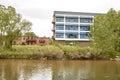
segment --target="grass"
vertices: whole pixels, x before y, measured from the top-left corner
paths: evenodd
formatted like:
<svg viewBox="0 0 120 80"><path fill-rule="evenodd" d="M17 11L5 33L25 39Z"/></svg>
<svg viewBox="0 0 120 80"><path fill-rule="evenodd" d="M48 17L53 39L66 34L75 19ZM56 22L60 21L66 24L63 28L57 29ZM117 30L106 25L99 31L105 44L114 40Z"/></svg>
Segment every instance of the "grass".
<svg viewBox="0 0 120 80"><path fill-rule="evenodd" d="M0 48L0 58L5 58L9 59L7 58L22 59L40 59L44 60L49 59L49 60L58 59L58 60L63 59L75 59L73 60L78 59L76 60L81 59L109 59L111 56L112 58L115 57L117 54L117 57L120 53L119 54L111 51L107 52L105 52L106 54L101 55L98 50L94 49L93 50L89 47L72 46L68 45L49 45L45 46L31 45L14 45L12 50L2 50L4 49Z"/></svg>
<svg viewBox="0 0 120 80"><path fill-rule="evenodd" d="M8 50L4 50L0 51L0 58L18 58L33 59L61 59L63 56L63 51L57 47L53 46L36 46L38 45L34 46L29 46L31 45L27 46L29 45L24 46L20 45L15 45L14 47L13 45L13 50L12 51Z"/></svg>

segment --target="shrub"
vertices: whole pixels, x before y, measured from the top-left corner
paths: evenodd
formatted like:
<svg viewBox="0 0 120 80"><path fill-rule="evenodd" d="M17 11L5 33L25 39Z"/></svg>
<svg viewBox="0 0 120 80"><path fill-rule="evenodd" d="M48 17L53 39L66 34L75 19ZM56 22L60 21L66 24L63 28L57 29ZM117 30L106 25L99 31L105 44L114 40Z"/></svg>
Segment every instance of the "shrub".
<svg viewBox="0 0 120 80"><path fill-rule="evenodd" d="M115 58L118 52L114 50L106 50L105 53L108 57L113 58Z"/></svg>
<svg viewBox="0 0 120 80"><path fill-rule="evenodd" d="M63 50L65 55L67 59L85 59L89 58L90 55L87 53L89 53L88 48L83 47L82 49L82 47L74 46L63 46L62 49Z"/></svg>

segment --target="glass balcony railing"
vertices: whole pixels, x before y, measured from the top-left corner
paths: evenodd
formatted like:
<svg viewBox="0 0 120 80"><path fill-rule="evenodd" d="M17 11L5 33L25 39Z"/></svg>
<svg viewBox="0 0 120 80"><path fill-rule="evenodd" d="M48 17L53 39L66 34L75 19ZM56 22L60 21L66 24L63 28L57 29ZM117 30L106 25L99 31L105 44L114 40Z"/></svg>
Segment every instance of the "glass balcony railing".
<svg viewBox="0 0 120 80"><path fill-rule="evenodd" d="M65 36L65 38L72 38L70 39L74 38L78 38L78 33L66 33Z"/></svg>
<svg viewBox="0 0 120 80"><path fill-rule="evenodd" d="M78 23L78 18L76 17L66 17L65 20L65 22Z"/></svg>
<svg viewBox="0 0 120 80"><path fill-rule="evenodd" d="M56 22L64 22L64 17L56 17Z"/></svg>
<svg viewBox="0 0 120 80"><path fill-rule="evenodd" d="M80 27L80 31L90 31L90 25L81 25Z"/></svg>
<svg viewBox="0 0 120 80"><path fill-rule="evenodd" d="M62 33L56 33L56 38L63 38L64 36L64 34Z"/></svg>
<svg viewBox="0 0 120 80"><path fill-rule="evenodd" d="M93 23L93 18L80 18L80 23Z"/></svg>
<svg viewBox="0 0 120 80"><path fill-rule="evenodd" d="M88 32L80 32L80 39L90 39L90 33Z"/></svg>
<svg viewBox="0 0 120 80"><path fill-rule="evenodd" d="M76 25L66 25L65 28L65 30L78 30L78 26Z"/></svg>
<svg viewBox="0 0 120 80"><path fill-rule="evenodd" d="M56 25L56 30L64 30L64 25Z"/></svg>

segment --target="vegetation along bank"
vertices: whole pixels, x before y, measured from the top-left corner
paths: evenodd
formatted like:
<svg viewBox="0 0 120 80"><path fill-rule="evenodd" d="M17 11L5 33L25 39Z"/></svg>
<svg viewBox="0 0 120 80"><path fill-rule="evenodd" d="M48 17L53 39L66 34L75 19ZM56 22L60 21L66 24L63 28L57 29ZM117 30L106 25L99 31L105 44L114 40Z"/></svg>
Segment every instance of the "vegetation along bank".
<svg viewBox="0 0 120 80"><path fill-rule="evenodd" d="M14 48L11 50L7 50L1 49L0 52L0 58L3 59L34 59L49 60L86 60L90 59L89 60L103 59L107 59L114 58L117 54L119 57L119 53L114 54L116 53L114 52L109 52L105 54L99 54L98 55L97 50L94 49L93 51L93 49L89 47L85 47L71 46L59 46L59 47L54 45L44 46L39 46L35 45L37 46L30 45L32 46L28 45L30 46L26 45L17 45L12 47Z"/></svg>

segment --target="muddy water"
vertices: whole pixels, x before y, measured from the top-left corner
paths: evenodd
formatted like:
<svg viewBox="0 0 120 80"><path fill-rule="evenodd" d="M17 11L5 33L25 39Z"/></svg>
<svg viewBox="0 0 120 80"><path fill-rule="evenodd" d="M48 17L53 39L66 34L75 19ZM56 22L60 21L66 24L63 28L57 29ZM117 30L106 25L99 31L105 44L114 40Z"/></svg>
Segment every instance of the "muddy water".
<svg viewBox="0 0 120 80"><path fill-rule="evenodd" d="M0 62L0 80L120 80L120 61L53 61L49 61L31 60L17 60L1 59Z"/></svg>

